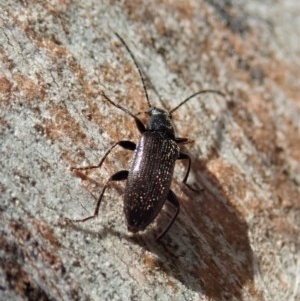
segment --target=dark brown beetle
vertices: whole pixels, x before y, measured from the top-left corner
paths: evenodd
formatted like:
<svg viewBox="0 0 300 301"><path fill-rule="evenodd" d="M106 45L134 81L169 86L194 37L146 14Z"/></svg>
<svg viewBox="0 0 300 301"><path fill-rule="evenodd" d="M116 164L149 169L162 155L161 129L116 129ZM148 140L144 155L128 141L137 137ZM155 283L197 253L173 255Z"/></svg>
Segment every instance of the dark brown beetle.
<svg viewBox="0 0 300 301"><path fill-rule="evenodd" d="M124 210L127 222L127 227L130 232L134 232L143 231L156 217L167 200L176 208L176 212L167 226L156 239L160 239L170 228L178 214L180 209L180 204L175 194L170 188L175 164L176 160L188 160L188 167L183 182L189 187L186 182L190 171L191 161L190 157L180 151L179 145L188 141L188 138L176 138L172 120L171 114L194 96L205 93L216 93L224 97L223 93L213 90L203 90L193 94L183 101L169 112L155 107L151 106L147 92L142 72L135 58L127 45L120 36L116 34L129 53L140 75L149 109L147 113L149 117L146 127L138 117L123 107L110 100L102 91L102 95L109 103L133 117L140 133L141 137L137 145L130 141L125 140L116 142L106 153L98 165L79 168L72 168L72 170L87 170L101 167L105 159L114 147L118 145L128 150L134 151L134 155L129 170L122 170L111 176L105 185L98 199L96 207L93 215L83 219L75 220L71 220L74 222L83 222L98 216L101 201L110 181L118 181L127 180L124 199Z"/></svg>

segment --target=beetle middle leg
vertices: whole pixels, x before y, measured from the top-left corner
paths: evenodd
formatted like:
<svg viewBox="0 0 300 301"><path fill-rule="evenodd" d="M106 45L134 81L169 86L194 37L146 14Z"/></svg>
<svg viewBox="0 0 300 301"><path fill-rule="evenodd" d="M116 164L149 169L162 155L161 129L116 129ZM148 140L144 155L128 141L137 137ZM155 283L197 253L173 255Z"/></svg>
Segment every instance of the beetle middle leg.
<svg viewBox="0 0 300 301"><path fill-rule="evenodd" d="M186 182L190 171L191 163L191 159L187 154L183 153L180 152L178 159L179 160L187 159L188 161L188 166L187 171L184 177L183 182L184 184L189 185Z"/></svg>
<svg viewBox="0 0 300 301"><path fill-rule="evenodd" d="M169 190L168 197L167 195L167 199L175 208L176 206L176 211L174 215L169 223L165 229L159 235L156 239L159 240L163 237L170 228L174 222L180 210L180 205L176 195L175 194L172 190Z"/></svg>
<svg viewBox="0 0 300 301"><path fill-rule="evenodd" d="M136 144L133 142L126 140L122 140L115 143L110 147L102 158L98 165L94 165L82 167L71 167L71 170L87 170L99 168L101 167L103 163L106 158L114 148L118 145L124 148L124 149L134 151L136 148Z"/></svg>
<svg viewBox="0 0 300 301"><path fill-rule="evenodd" d="M190 142L191 141L187 138L176 137L175 140L177 144L185 144Z"/></svg>
<svg viewBox="0 0 300 301"><path fill-rule="evenodd" d="M199 190L192 188L187 182L186 184L189 175L191 164L191 158L187 154L180 152L179 156L177 160L186 160L184 159L188 160L188 166L187 171L182 182L190 189L193 191L197 192Z"/></svg>
<svg viewBox="0 0 300 301"><path fill-rule="evenodd" d="M76 222L84 222L88 220L96 218L98 216L99 212L100 205L105 191L111 181L119 181L126 180L128 176L128 170L122 170L118 172L117 172L110 177L103 188L101 193L97 201L96 207L93 215L90 216L82 219L71 220L69 221Z"/></svg>

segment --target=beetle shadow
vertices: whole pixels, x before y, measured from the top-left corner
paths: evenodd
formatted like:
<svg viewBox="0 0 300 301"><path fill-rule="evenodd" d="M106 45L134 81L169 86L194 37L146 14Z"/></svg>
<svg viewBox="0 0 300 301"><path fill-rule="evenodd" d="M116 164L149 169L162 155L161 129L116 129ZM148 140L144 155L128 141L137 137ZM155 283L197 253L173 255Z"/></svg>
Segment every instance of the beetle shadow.
<svg viewBox="0 0 300 301"><path fill-rule="evenodd" d="M192 158L192 172L196 182L201 184L204 190L196 193L184 188L184 196L179 197L181 208L180 213L170 230L159 242L153 240L153 234L147 232L143 235L130 238L150 252L156 255L158 259L157 263L160 269L177 279L188 288L196 292L200 292L215 300L230 300L234 297L238 300L243 300L243 286L252 285L254 277L255 262L248 235L248 226L241 213L237 211L222 188L218 180L206 167L208 161L218 157L217 152L222 143L223 124L221 121L216 130L217 142L211 149L208 159L204 161L197 158ZM163 217L157 220L158 226Z"/></svg>

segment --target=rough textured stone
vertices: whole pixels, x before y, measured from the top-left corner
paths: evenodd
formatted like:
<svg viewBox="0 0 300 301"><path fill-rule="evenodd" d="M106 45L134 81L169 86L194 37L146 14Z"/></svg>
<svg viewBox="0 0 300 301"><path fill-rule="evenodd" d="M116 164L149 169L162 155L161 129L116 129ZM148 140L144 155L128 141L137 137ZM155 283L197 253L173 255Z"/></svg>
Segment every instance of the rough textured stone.
<svg viewBox="0 0 300 301"><path fill-rule="evenodd" d="M0 201L0 300L281 300L297 300L300 296L299 280L300 176L299 70L300 36L299 4L297 0L277 1L92 1L2 1L0 5ZM81 218L92 214L97 196L110 174L128 166L131 154L117 149L107 160L101 170L72 173L69 167L96 164L113 142L122 139L138 140L138 132L132 119L106 102L99 93L102 89L111 99L135 113L148 110L138 73L128 53L113 33L118 32L124 39L136 57L144 72L151 101L154 105L170 109L192 93L209 87L226 93L226 99L213 94L196 97L173 114L178 136L193 140L183 148L191 155L193 162L189 184L205 190L197 193L187 190L181 183L186 165L178 162L172 187L180 199L181 211L177 220L161 242L154 239L173 213L171 206L167 206L153 226L137 237L131 237L127 232L122 209L123 184L113 184L105 195L98 218L87 223L73 225L65 222L64 217Z"/></svg>

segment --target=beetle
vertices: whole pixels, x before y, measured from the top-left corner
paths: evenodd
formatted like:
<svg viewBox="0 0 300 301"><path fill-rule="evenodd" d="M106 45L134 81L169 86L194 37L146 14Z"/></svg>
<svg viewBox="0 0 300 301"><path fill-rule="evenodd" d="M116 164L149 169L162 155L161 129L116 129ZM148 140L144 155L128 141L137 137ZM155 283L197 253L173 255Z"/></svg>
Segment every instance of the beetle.
<svg viewBox="0 0 300 301"><path fill-rule="evenodd" d="M183 183L192 189L186 182L188 178L191 166L191 158L186 154L180 151L180 145L188 142L187 138L176 137L172 119L172 113L192 98L203 93L215 93L224 97L224 93L214 90L204 90L196 92L181 102L176 107L169 111L158 108L151 105L147 91L143 74L139 65L133 54L121 36L115 33L118 38L126 49L131 57L139 73L149 110L145 112L149 117L146 126L143 123L137 116L125 108L114 102L101 90L102 97L112 105L129 115L134 119L141 136L137 144L127 140L118 141L111 146L97 165L77 168L72 166L71 170L88 170L101 167L105 159L116 146L120 146L127 150L134 151L134 153L129 170L122 170L117 172L110 177L104 186L97 202L94 214L88 217L71 221L76 222L84 222L98 216L101 202L105 192L110 182L127 180L124 197L124 211L127 223L128 231L134 233L145 230L146 227L153 222L161 210L167 200L175 207L176 211L166 227L159 235L157 239L162 238L172 225L176 218L180 209L180 205L177 197L174 192L170 189L176 160L188 160L187 170L183 179Z"/></svg>

